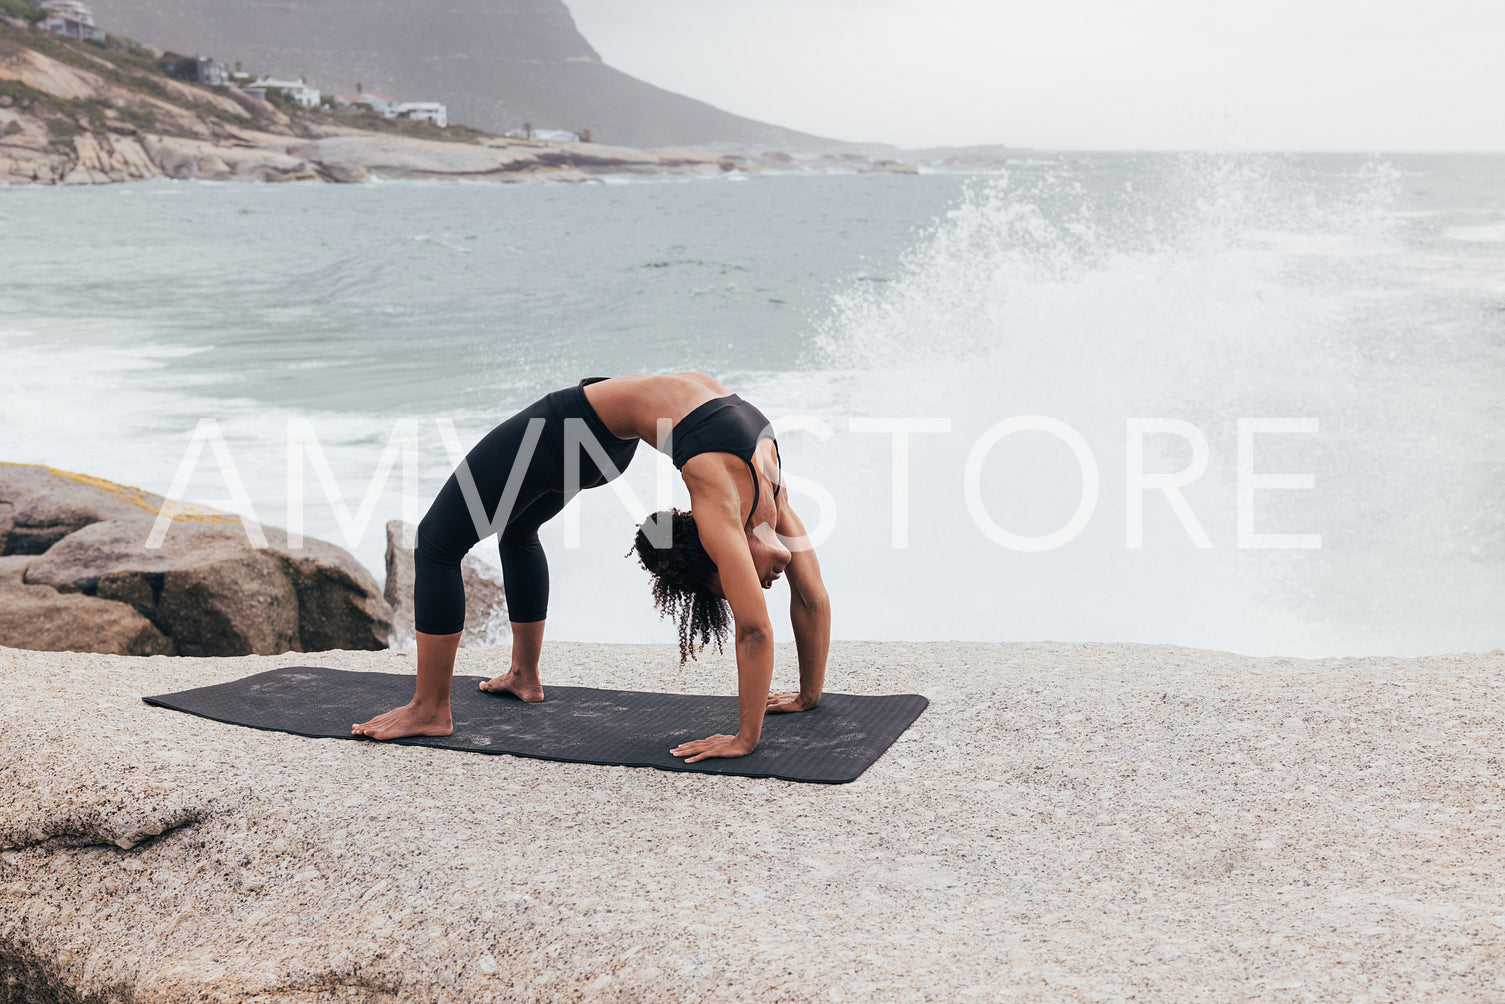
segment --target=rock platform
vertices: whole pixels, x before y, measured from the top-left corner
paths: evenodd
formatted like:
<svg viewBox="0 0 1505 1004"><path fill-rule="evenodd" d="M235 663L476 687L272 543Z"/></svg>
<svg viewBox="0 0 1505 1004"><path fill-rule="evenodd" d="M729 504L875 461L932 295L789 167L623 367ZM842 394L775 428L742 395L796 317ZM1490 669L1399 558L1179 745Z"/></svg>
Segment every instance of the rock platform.
<svg viewBox="0 0 1505 1004"><path fill-rule="evenodd" d="M1505 858L1501 724L1505 652L1428 658L1262 659L1161 645L835 643L828 687L848 693L923 692L933 703L911 729L854 784L830 786L562 763L256 732L143 705L139 697L311 661L353 670L411 673L408 656L388 651L191 660L0 650L0 1002L223 1002L886 1001L1478 1001L1505 998ZM673 647L550 643L544 650L543 683L728 694L735 685L729 656L679 669ZM488 677L508 658L504 649L465 648L459 674ZM776 687L797 678L792 647L778 647Z"/></svg>

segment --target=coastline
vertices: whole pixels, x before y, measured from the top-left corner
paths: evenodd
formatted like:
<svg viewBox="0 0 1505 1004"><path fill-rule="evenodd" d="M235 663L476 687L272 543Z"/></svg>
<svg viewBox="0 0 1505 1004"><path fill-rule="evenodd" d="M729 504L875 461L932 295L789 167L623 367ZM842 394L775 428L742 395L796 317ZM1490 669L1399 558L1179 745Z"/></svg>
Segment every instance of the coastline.
<svg viewBox="0 0 1505 1004"><path fill-rule="evenodd" d="M590 143L560 143L495 137L473 142L437 140L379 133L327 125L305 136L291 136L244 128L225 128L222 135L201 139L150 134L75 136L67 149L24 150L0 140L0 188L103 185L164 179L230 182L316 182L349 183L408 180L459 180L503 183L540 182L590 183L614 176L715 177L730 174L781 173L916 174L915 164L842 155L797 159L776 151L727 153L680 149L648 151Z"/></svg>
<svg viewBox="0 0 1505 1004"><path fill-rule="evenodd" d="M303 1001L331 991L356 1001L681 998L774 1001L980 999L1398 998L1439 1001L1498 994L1502 916L1498 757L1505 651L1416 658L1289 659L1139 644L834 643L828 689L854 693L923 692L933 704L875 765L852 785L821 786L484 756L256 732L145 706L139 696L300 664L407 674L411 656L396 652L332 652L215 659L137 658L3 649L6 805L0 811L0 967L44 995L127 993L136 1001L236 1000ZM727 656L678 670L668 647L554 642L544 649L548 683L714 693L731 687ZM457 677L490 675L503 650L461 649ZM794 676L793 647L778 646L776 687Z"/></svg>
<svg viewBox="0 0 1505 1004"><path fill-rule="evenodd" d="M651 151L591 142L557 142L492 135L462 125L440 128L425 122L384 122L373 116L340 115L257 98L238 86L203 86L166 76L157 63L163 52L122 37L101 45L65 40L8 18L0 18L0 187L109 184L154 179L283 182L308 181L337 182L443 178L498 181L593 181L606 174L718 175L729 172L786 171L914 174L915 164L842 152L798 158L776 151L665 148Z"/></svg>

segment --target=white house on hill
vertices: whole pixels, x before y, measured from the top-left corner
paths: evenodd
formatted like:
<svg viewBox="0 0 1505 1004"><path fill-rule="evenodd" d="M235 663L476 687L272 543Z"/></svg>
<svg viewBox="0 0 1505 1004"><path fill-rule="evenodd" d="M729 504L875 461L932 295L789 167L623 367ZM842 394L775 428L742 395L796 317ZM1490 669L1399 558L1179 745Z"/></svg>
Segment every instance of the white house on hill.
<svg viewBox="0 0 1505 1004"><path fill-rule="evenodd" d="M105 40L106 34L95 26L92 10L79 0L43 0L42 7L50 15L41 22L41 29L75 39L99 41Z"/></svg>
<svg viewBox="0 0 1505 1004"><path fill-rule="evenodd" d="M87 25L94 25L95 23L91 8L78 0L42 0L41 7L46 11L52 14Z"/></svg>
<svg viewBox="0 0 1505 1004"><path fill-rule="evenodd" d="M447 127L447 109L444 104L436 102L404 102L397 105L393 111L393 117L406 118L431 122L435 125L441 127Z"/></svg>
<svg viewBox="0 0 1505 1004"><path fill-rule="evenodd" d="M388 119L401 118L428 121L440 127L447 127L447 107L443 103L428 101L416 101L400 102L385 94L369 90L360 90L354 94L341 94L333 96L333 103L338 110L358 110L364 106Z"/></svg>
<svg viewBox="0 0 1505 1004"><path fill-rule="evenodd" d="M303 81L290 81L267 78L261 78L248 85L247 89L280 90L288 97L302 107L310 109L318 107L321 97L320 90L310 87Z"/></svg>

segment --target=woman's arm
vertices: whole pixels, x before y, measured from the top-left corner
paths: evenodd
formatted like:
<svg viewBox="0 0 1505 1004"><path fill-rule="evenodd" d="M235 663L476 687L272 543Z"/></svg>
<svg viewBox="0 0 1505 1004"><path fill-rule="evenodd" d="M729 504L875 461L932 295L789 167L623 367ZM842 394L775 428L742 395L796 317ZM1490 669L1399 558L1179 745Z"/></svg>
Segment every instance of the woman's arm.
<svg viewBox="0 0 1505 1004"><path fill-rule="evenodd" d="M766 710L770 712L796 712L814 708L822 696L830 636L830 603L814 550L809 545L805 528L788 503L786 493L779 498L777 530L791 549L792 557L785 571L791 594L790 615L798 653L800 680L799 694L770 694Z"/></svg>
<svg viewBox="0 0 1505 1004"><path fill-rule="evenodd" d="M692 507L702 544L717 567L722 592L731 607L735 623L735 644L738 673L739 730L736 736L717 735L679 745L671 753L687 758L686 763L717 757L740 757L752 752L758 744L772 676L774 651L772 630L763 593L742 526L735 487L728 476L724 492L699 492L691 485Z"/></svg>

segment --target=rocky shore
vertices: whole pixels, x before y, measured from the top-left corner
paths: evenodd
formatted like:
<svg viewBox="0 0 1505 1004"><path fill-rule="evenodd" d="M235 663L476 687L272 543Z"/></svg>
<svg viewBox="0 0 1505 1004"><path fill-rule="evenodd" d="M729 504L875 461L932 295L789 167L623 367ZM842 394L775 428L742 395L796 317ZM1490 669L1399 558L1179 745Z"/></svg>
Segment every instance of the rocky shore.
<svg viewBox="0 0 1505 1004"><path fill-rule="evenodd" d="M1505 652L1419 659L1260 659L1161 645L835 643L827 682L833 692L925 692L932 706L858 782L829 786L558 763L257 732L149 707L139 697L310 662L351 670L411 673L410 656L389 651L201 659L0 651L0 1001L233 1002L767 1001L1486 1000L1505 996L1505 906L1500 767ZM679 672L671 647L554 643L545 648L544 683L726 693L735 685L727 658ZM504 649L462 649L457 686L491 674L507 659ZM775 685L795 680L794 652L780 646Z"/></svg>
<svg viewBox="0 0 1505 1004"><path fill-rule="evenodd" d="M775 151L716 152L667 149L648 151L591 143L557 143L487 135L464 129L444 130L414 122L376 129L358 128L331 115L308 113L253 98L237 88L209 88L176 80L157 72L148 49L120 39L114 51L50 36L0 17L0 185L102 184L158 178L212 180L357 182L374 179L429 179L590 181L609 174L717 175L733 171L827 171L915 173L914 165L847 154L797 158ZM393 131L410 127L423 135Z"/></svg>
<svg viewBox="0 0 1505 1004"><path fill-rule="evenodd" d="M0 646L126 654L202 656L386 648L392 631L392 611L370 573L346 551L311 537L293 543L279 527L243 525L239 517L203 507L170 505L162 497L132 486L43 466L0 462Z"/></svg>
<svg viewBox="0 0 1505 1004"><path fill-rule="evenodd" d="M385 582L382 589L351 554L327 542L306 537L292 547L285 529L257 526L266 543L258 547L238 516L199 506L170 506L160 495L95 477L38 465L0 462L0 645L34 650L95 652L105 654L206 656L416 646L412 603L415 527L395 520L386 525ZM510 638L501 572L470 554L461 563L467 609L462 646L494 645ZM163 512L170 516L157 547L149 546Z"/></svg>
<svg viewBox="0 0 1505 1004"><path fill-rule="evenodd" d="M466 604L465 624L460 643L464 647L510 643L510 629L501 570L470 553L461 560L461 572ZM385 577L383 595L391 609L392 629L389 638L389 648L416 650L413 601L414 571L413 545L416 541L417 527L395 519L386 524Z"/></svg>

